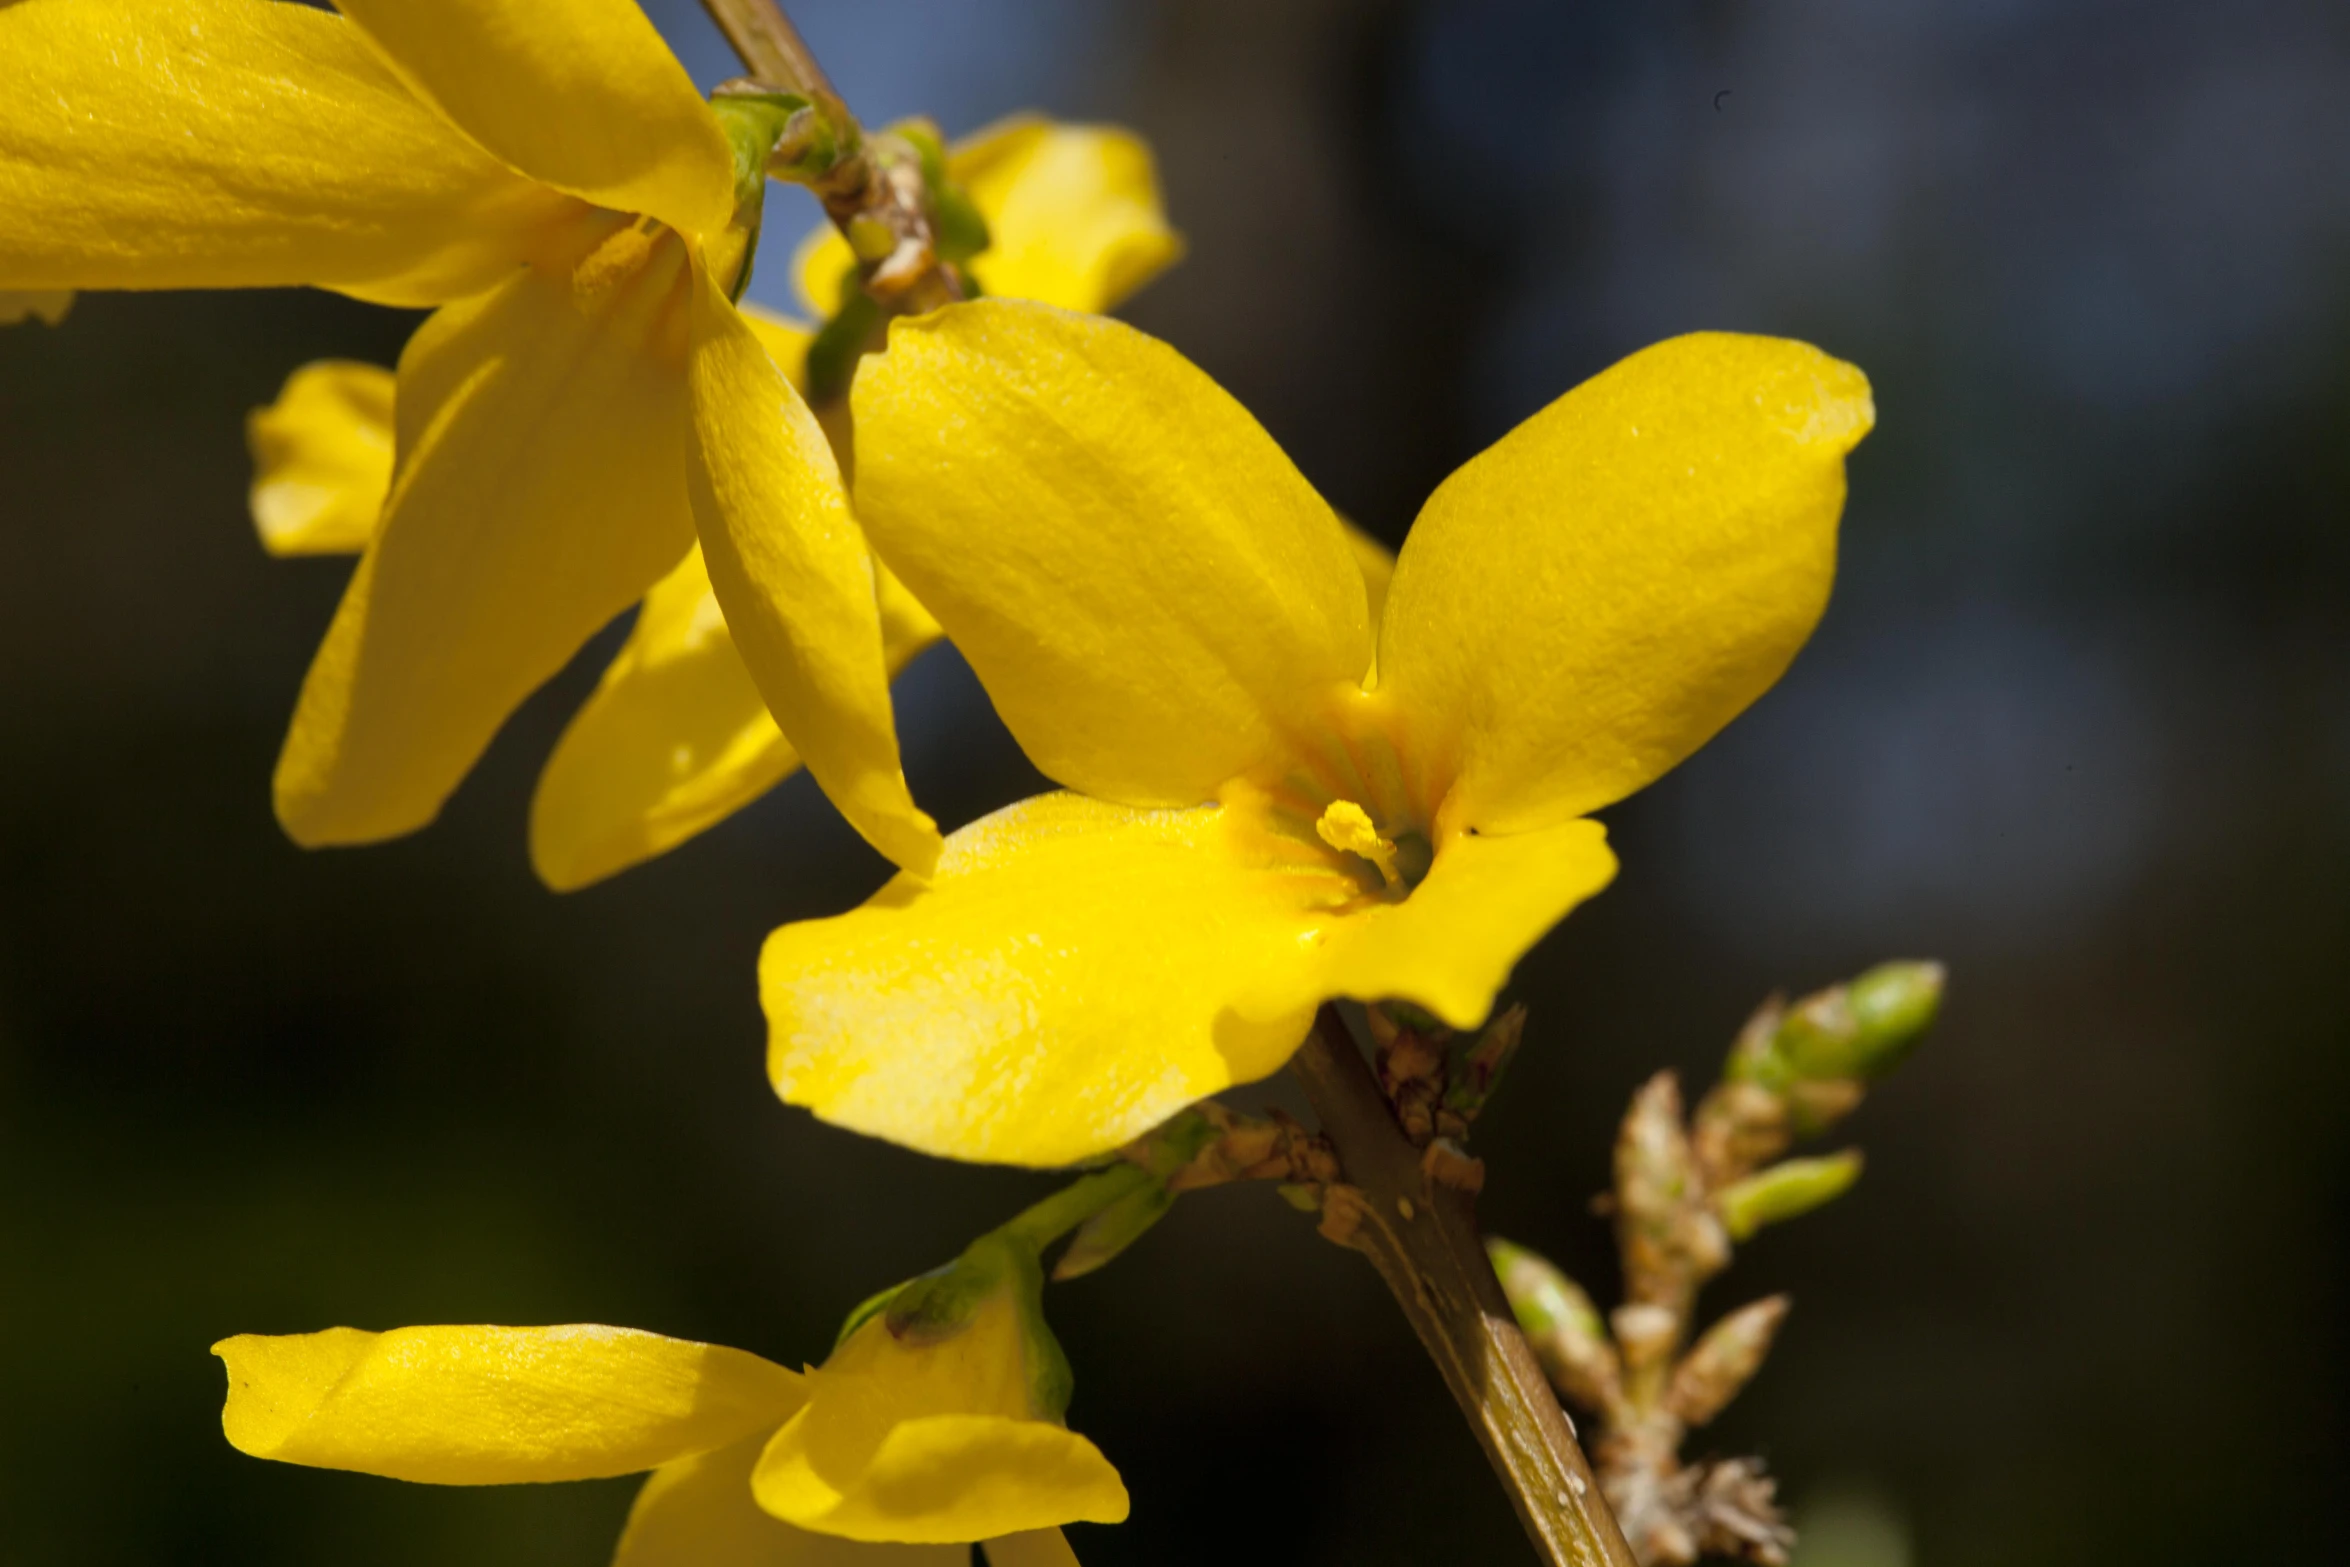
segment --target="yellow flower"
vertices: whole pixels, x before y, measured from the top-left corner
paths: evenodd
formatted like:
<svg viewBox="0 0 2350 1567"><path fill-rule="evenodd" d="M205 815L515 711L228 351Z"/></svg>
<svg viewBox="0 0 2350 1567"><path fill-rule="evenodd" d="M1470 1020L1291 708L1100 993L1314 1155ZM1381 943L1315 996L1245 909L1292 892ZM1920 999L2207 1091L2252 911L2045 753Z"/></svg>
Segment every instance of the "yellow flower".
<svg viewBox="0 0 2350 1567"><path fill-rule="evenodd" d="M649 591L631 635L547 761L533 805L530 853L541 878L558 890L575 890L664 852L732 814L796 771L801 759L775 722L735 647L697 551ZM1097 313L1112 309L1180 256L1182 243L1166 222L1149 149L1130 132L1022 116L982 130L953 148L948 169L988 222L990 245L971 266L984 291ZM296 371L277 401L249 423L257 470L251 504L265 547L278 554L358 551L366 545L391 478L393 387L389 372L327 360ZM793 268L806 307L820 318L836 312L855 273L848 248L827 225L803 241ZM938 625L886 571L877 572L885 663L892 676L941 636ZM810 333L804 327L745 310L780 368L801 389Z"/></svg>
<svg viewBox="0 0 2350 1567"><path fill-rule="evenodd" d="M870 558L815 420L729 298L744 260L748 210L738 215L737 156L717 115L631 0L344 0L340 15L272 0L30 0L0 7L0 290L317 285L387 303L440 306L402 355L397 403L397 470L374 535L307 678L275 779L277 811L289 834L307 844L370 842L429 822L512 709L699 544L727 620L767 704L790 728L811 771L860 831L900 865L926 870L939 848L899 770ZM764 190L755 162L738 182L743 201Z"/></svg>
<svg viewBox="0 0 2350 1567"><path fill-rule="evenodd" d="M1672 340L1633 356L1550 405L1446 480L1415 522L1376 620L1334 514L1243 409L1173 350L1119 324L1011 302L986 300L895 325L888 353L860 374L853 393L856 499L877 551L946 627L1033 762L1063 786L954 833L929 885L899 876L857 912L779 929L761 958L772 1079L783 1097L849 1128L949 1156L1052 1166L1110 1149L1208 1093L1279 1069L1326 998L1405 999L1462 1028L1478 1024L1522 951L1614 873L1595 811L1645 785L1700 745L1779 677L1823 610L1832 577L1845 455L1874 420L1861 373L1800 343L1716 333Z"/></svg>
<svg viewBox="0 0 2350 1567"><path fill-rule="evenodd" d="M1032 1389L1036 1345L1014 1289L986 1298L953 1332L926 1339L918 1322L902 1338L882 1312L856 1327L823 1368L799 1374L745 1352L612 1327L414 1327L379 1334L344 1328L301 1336L236 1336L213 1346L229 1371L223 1430L234 1447L255 1457L436 1484L477 1485L603 1478L650 1470L618 1546L614 1567L964 1567L969 1542L984 1541L993 1567L1051 1567L1075 1562L1057 1529L1064 1521L1122 1522L1128 1494L1100 1451L1037 1407Z"/></svg>

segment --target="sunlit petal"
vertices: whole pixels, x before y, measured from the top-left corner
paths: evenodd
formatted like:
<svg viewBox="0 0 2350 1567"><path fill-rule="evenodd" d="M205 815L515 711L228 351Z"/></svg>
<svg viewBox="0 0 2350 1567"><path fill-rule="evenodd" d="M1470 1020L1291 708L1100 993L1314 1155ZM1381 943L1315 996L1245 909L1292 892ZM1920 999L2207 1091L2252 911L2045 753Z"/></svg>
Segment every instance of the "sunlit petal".
<svg viewBox="0 0 2350 1567"><path fill-rule="evenodd" d="M733 639L772 712L821 786L854 827L896 864L925 874L938 853L938 829L910 799L893 727L873 564L825 435L754 331L707 277L699 277L694 306L688 484L706 565Z"/></svg>
<svg viewBox="0 0 2350 1567"><path fill-rule="evenodd" d="M0 289L163 288L318 284L416 304L456 298L492 284L586 213L580 202L525 179L492 158L401 85L358 29L329 12L266 0L22 0L0 8L0 58L10 62L0 118Z"/></svg>
<svg viewBox="0 0 2350 1567"><path fill-rule="evenodd" d="M492 295L446 308L417 333L403 357L397 399L399 469L380 532L365 555L308 676L275 780L279 818L296 840L310 845L378 840L428 823L512 709L683 556L694 538L686 508L682 438L686 411L681 312L688 267L680 239L623 233L575 276L526 271Z"/></svg>
<svg viewBox="0 0 2350 1567"><path fill-rule="evenodd" d="M374 537L391 480L394 454L394 372L354 361L323 360L296 369L274 403L247 416L247 437L255 468L248 501L263 547L273 555L357 553Z"/></svg>
<svg viewBox="0 0 2350 1567"><path fill-rule="evenodd" d="M1501 833L1555 822L1607 805L1649 782L1701 745L1779 677L1827 602L1844 491L1843 457L1874 421L1868 386L1858 371L1798 342L1708 333L1672 340L1637 354L1557 400L1448 479L1423 509L1402 552L1380 629L1379 678L1429 767L1458 778L1445 809L1449 823Z"/></svg>
<svg viewBox="0 0 2350 1567"><path fill-rule="evenodd" d="M1246 411L1173 350L1123 325L1024 302L984 301L893 324L890 351L862 367L853 390L858 508L877 551L946 627L1027 753L1053 779L1099 797L1141 806L1205 801L1228 779L1288 752L1297 733L1315 727L1329 693L1360 681L1372 655L1362 574L1335 516Z"/></svg>
<svg viewBox="0 0 2350 1567"><path fill-rule="evenodd" d="M222 1423L231 1445L256 1457L439 1484L490 1484L599 1478L639 1471L769 1430L800 1407L804 1378L745 1352L612 1327L576 1325L540 1328L478 1326L410 1327L379 1334L343 1328L303 1336L235 1336L212 1347L227 1365L229 1390Z"/></svg>
<svg viewBox="0 0 2350 1567"><path fill-rule="evenodd" d="M963 1545L881 1544L854 1541L798 1529L763 1511L754 1500L750 1478L770 1435L764 1432L724 1448L665 1464L647 1479L633 1506L611 1567L968 1567L970 1553Z"/></svg>
<svg viewBox="0 0 2350 1567"><path fill-rule="evenodd" d="M1545 932L1612 880L1617 863L1597 822L1581 819L1503 838L1462 833L1441 847L1426 878L1403 901L1367 903L1325 927L1325 942L1310 970L1310 986L1319 995L1410 1001L1459 1029L1482 1024L1516 962Z"/></svg>
<svg viewBox="0 0 2350 1567"><path fill-rule="evenodd" d="M761 955L762 996L770 1026L770 1073L781 1096L836 1124L945 1157L1045 1166L1063 1165L1119 1145L1193 1101L1276 1070L1302 1039L1312 1011L1312 946L1324 912L1359 895L1356 881L1311 857L1301 866L1250 854L1228 831L1223 809L1136 810L1057 793L1019 803L954 833L928 887L901 875L856 912L778 929ZM1244 1013L1241 1000L1274 998Z"/></svg>
<svg viewBox="0 0 2350 1567"><path fill-rule="evenodd" d="M636 0L338 0L338 8L373 39L401 77L489 151L535 179L620 212L647 213L696 236L724 225L734 208L731 153L713 115Z"/></svg>

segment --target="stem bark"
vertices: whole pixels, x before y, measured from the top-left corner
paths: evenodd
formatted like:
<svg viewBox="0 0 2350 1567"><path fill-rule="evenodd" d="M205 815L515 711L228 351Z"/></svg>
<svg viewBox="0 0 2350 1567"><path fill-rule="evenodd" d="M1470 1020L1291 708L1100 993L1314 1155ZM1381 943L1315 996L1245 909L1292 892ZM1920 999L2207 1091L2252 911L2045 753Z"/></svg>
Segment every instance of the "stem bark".
<svg viewBox="0 0 2350 1567"><path fill-rule="evenodd" d="M1556 1567L1637 1567L1558 1401L1511 1312L1478 1234L1470 1195L1426 1177L1421 1152L1405 1134L1336 1009L1326 1005L1292 1064L1342 1165L1345 1183L1361 1191L1364 1212L1346 1243L1365 1254L1380 1273L1458 1402L1544 1562Z"/></svg>

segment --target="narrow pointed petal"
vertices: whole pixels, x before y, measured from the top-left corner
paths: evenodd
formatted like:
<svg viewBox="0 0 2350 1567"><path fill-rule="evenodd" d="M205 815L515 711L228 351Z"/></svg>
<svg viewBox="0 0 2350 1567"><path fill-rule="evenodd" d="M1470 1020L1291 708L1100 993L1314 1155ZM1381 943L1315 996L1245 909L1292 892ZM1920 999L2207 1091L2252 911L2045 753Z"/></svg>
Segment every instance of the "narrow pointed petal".
<svg viewBox="0 0 2350 1567"><path fill-rule="evenodd" d="M983 292L990 297L1025 299L1087 313L1108 313L1181 257L1184 243L1167 222L1151 151L1143 139L1116 127L1062 124L1024 115L961 139L949 153L949 170L988 222L990 243L971 268ZM854 257L836 231L826 226L805 240L793 262L801 296L820 317L836 313L847 289L856 286Z"/></svg>
<svg viewBox="0 0 2350 1567"><path fill-rule="evenodd" d="M338 8L370 36L405 82L481 145L529 177L617 211L650 214L695 236L725 225L734 208L731 153L713 115L636 0L338 0Z"/></svg>
<svg viewBox="0 0 2350 1567"><path fill-rule="evenodd" d="M745 1352L621 1328L575 1325L538 1328L480 1326L412 1327L379 1334L344 1328L301 1336L235 1336L212 1347L227 1365L229 1391L222 1423L230 1444L255 1457L429 1483L465 1485L600 1478L640 1471L769 1431L797 1410L805 1395L802 1376Z"/></svg>
<svg viewBox="0 0 2350 1567"><path fill-rule="evenodd" d="M403 86L356 28L329 12L267 0L23 0L0 8L0 58L10 63L0 107L0 283L2 289L233 287L312 284L362 292L387 302L433 303L482 290L555 241L584 214L580 202L519 176L486 153Z"/></svg>
<svg viewBox="0 0 2350 1567"><path fill-rule="evenodd" d="M374 536L391 480L394 456L394 372L355 361L323 360L296 369L274 403L247 416L247 437L255 468L248 503L264 549L276 556L359 553Z"/></svg>
<svg viewBox="0 0 2350 1567"><path fill-rule="evenodd" d="M566 730L541 776L530 821L532 865L553 891L577 890L665 852L733 814L797 770L800 757L772 718L726 627L698 548L648 594L630 637ZM893 677L941 636L937 623L884 571L877 580L887 672Z"/></svg>
<svg viewBox="0 0 2350 1567"><path fill-rule="evenodd" d="M936 825L914 805L904 779L892 719L874 566L822 429L751 327L706 275L698 275L693 327L689 488L706 565L728 627L770 710L836 808L886 857L917 874L927 873L940 848Z"/></svg>
<svg viewBox="0 0 2350 1567"><path fill-rule="evenodd" d="M752 1477L760 1507L799 1526L858 1540L963 1543L1077 1521L1120 1522L1128 1515L1129 1497L1115 1470L1089 1440L1035 1413L1021 1306L1007 1295L987 1302L962 1329L934 1340L896 1337L884 1319L869 1320L808 1377L808 1400L770 1441Z"/></svg>
<svg viewBox="0 0 2350 1567"><path fill-rule="evenodd" d="M50 290L30 292L0 292L0 325L13 325L36 317L49 327L61 324L69 310L74 296L72 290Z"/></svg>
<svg viewBox="0 0 2350 1567"><path fill-rule="evenodd" d="M1025 1532L984 1542L982 1549L988 1567L1080 1567L1079 1561L1060 1529Z"/></svg>
<svg viewBox="0 0 2350 1567"><path fill-rule="evenodd" d="M892 324L889 352L864 364L853 386L858 508L877 551L947 628L1026 752L1049 777L1088 794L1133 805L1190 805L1210 798L1226 780L1291 753L1297 735L1317 729L1331 696L1360 682L1371 656L1363 580L1336 517L1248 413L1173 350L1123 325L1024 302L987 300Z"/></svg>
<svg viewBox="0 0 2350 1567"><path fill-rule="evenodd" d="M384 517L308 675L276 776L277 813L289 834L306 845L368 842L426 825L514 708L684 555L693 538L684 496L682 299L689 270L680 239L628 232L573 275L525 271L498 292L442 310L416 334L402 360L397 397L398 471Z"/></svg>
<svg viewBox="0 0 2350 1567"><path fill-rule="evenodd" d="M778 929L761 955L762 996L770 1027L769 1071L780 1096L832 1123L946 1158L1061 1166L1116 1148L1197 1099L1277 1071L1303 1039L1315 1007L1330 997L1411 1000L1464 1027L1481 1021L1515 960L1575 904L1603 886L1615 868L1599 827L1586 821L1504 840L1465 835L1444 845L1422 885L1400 903L1371 894L1369 869L1283 834L1250 804L1146 812L1058 793L1034 798L957 831L927 887L900 876L854 913Z"/></svg>
<svg viewBox="0 0 2350 1567"><path fill-rule="evenodd" d="M766 1432L730 1446L665 1464L647 1479L632 1508L611 1567L968 1567L969 1551L961 1545L874 1544L801 1530L761 1510L752 1496L752 1472L769 1438Z"/></svg>
<svg viewBox="0 0 2350 1567"><path fill-rule="evenodd" d="M1444 809L1450 824L1504 833L1561 821L1616 801L1662 774L1716 733L1776 680L1808 636L1828 599L1845 488L1843 457L1874 422L1868 384L1860 372L1800 342L1706 333L1672 340L1636 354L1553 403L1453 475L1428 502L1403 548L1380 630L1380 688L1410 720L1414 747L1457 780Z"/></svg>

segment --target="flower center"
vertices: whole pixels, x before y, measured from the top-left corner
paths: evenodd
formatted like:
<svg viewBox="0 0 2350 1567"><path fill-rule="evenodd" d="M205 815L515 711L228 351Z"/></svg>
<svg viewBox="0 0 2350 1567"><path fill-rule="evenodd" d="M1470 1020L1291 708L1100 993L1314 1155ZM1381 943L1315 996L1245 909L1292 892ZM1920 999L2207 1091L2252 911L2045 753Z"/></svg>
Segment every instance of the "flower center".
<svg viewBox="0 0 2350 1567"><path fill-rule="evenodd" d="M1368 812L1357 802L1343 798L1331 801L1314 825L1319 838L1331 848L1367 862L1377 870L1388 894L1404 897L1426 876L1433 859L1431 846L1421 834L1406 832L1393 839L1381 834Z"/></svg>

